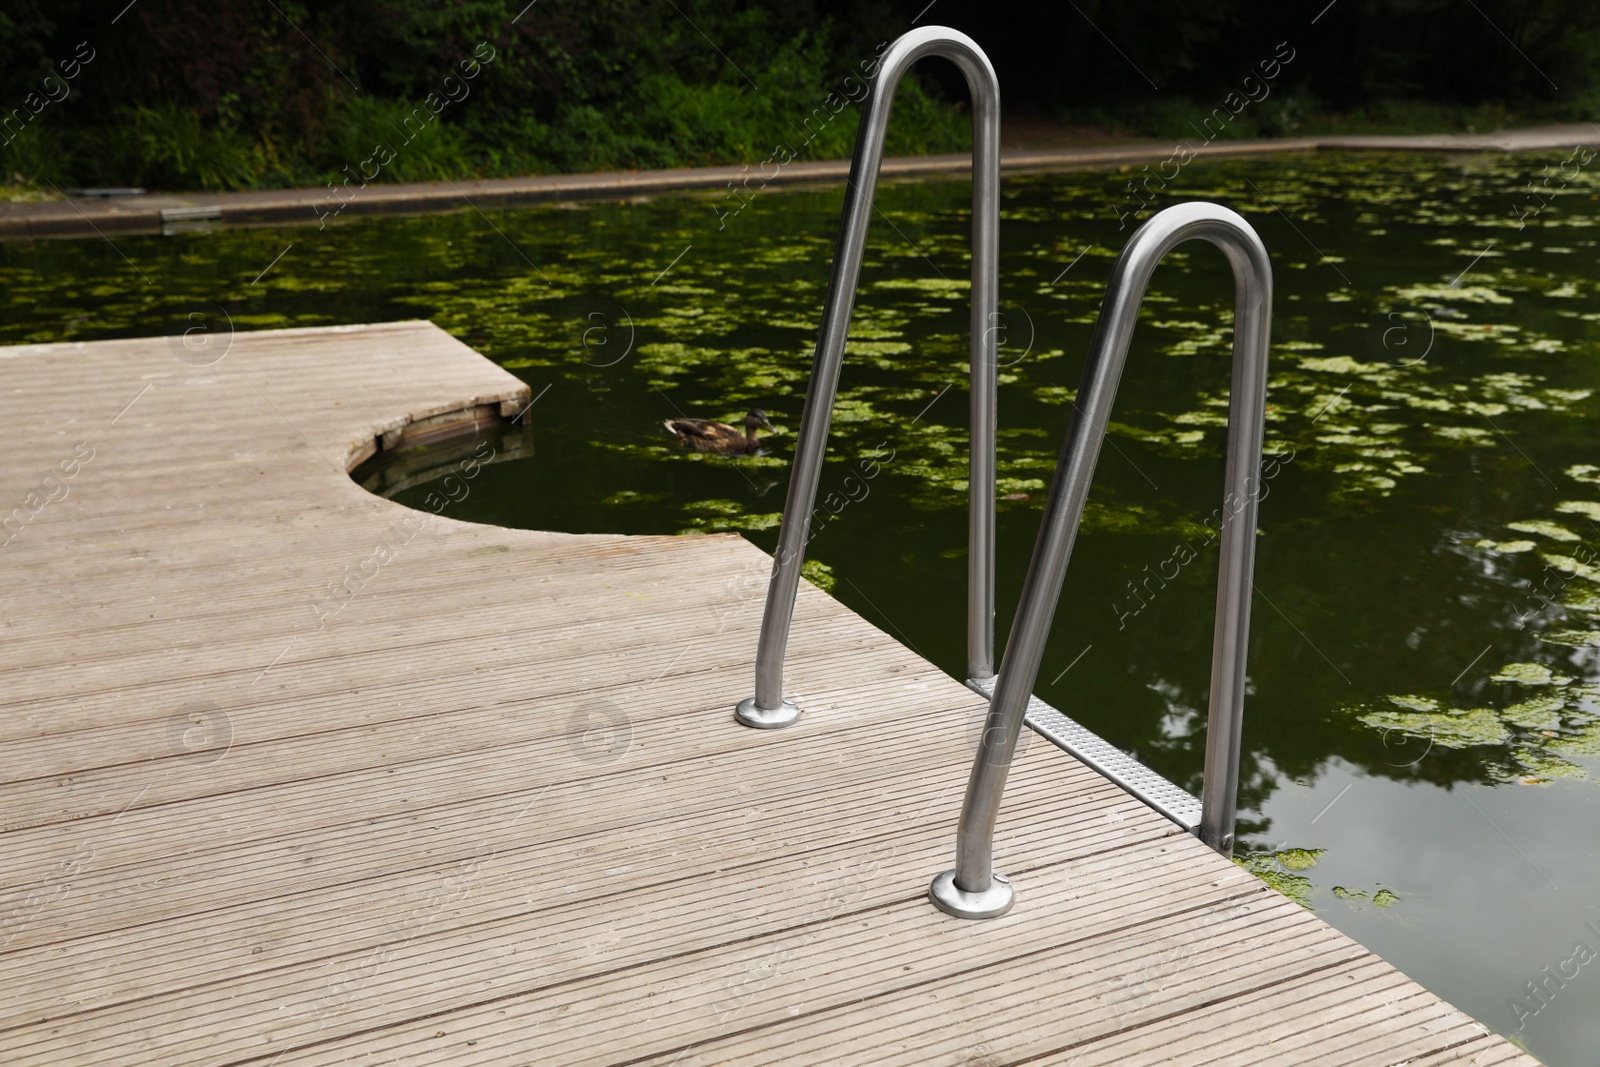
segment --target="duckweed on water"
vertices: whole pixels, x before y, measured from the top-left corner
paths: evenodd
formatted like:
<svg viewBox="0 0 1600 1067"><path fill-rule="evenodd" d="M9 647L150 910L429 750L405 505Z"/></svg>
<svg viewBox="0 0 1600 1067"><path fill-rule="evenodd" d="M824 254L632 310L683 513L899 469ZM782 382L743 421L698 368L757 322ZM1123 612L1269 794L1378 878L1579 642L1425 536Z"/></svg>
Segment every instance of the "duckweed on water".
<svg viewBox="0 0 1600 1067"><path fill-rule="evenodd" d="M498 213L495 232L464 216L345 225L310 238L263 279L255 278L281 247L266 230L171 240L165 259L141 251L139 269L158 283L138 286L127 265L110 262L104 281L86 292L13 256L4 273L14 303L31 310L3 331L13 341L160 332L185 302L216 299L218 274L236 325L295 325L425 314L515 370L610 390L628 376L686 410L713 403L716 418L759 403L795 423L817 329L836 223L837 193L773 192L757 200L726 232L713 226L712 198L694 195L634 205L571 205ZM1440 448L1500 448L1519 411L1579 413L1589 390L1552 388L1543 374L1499 369L1467 374L1437 358L1414 360L1425 339L1391 352L1394 312L1429 317L1435 346L1492 339L1524 352L1552 351L1560 340L1482 317L1531 296L1566 299L1590 288L1578 277L1555 284L1510 256L1486 255L1465 278L1416 279L1363 292L1336 285L1321 298L1367 303L1368 331L1306 335L1303 315L1280 314L1270 388L1269 447L1331 477L1335 499L1382 497L1432 469ZM907 426L919 408L965 374L965 194L959 181L885 185L884 206L900 232L875 233L869 246L835 421L834 449L853 454L893 428L903 461L896 472L922 508L957 507L965 482L959 387L923 425ZM1075 370L1103 291L1098 278L1122 241L1062 240L1062 226L1110 226L1095 208L1116 176L1077 174L1010 177L1005 185L1008 244L1002 271L1009 287L1049 298L1041 307L1009 290L1005 366L1007 410L1062 407L1074 400ZM1211 379L1161 410L1127 410L1111 426L1114 437L1166 456L1205 459L1221 450L1231 306L1217 299L1221 279L1204 253L1185 249L1169 257L1157 275L1135 345L1196 366L1183 380ZM1263 221L1279 210L1306 223L1324 214L1323 196L1335 189L1381 211L1387 227L1454 225L1459 214L1409 197L1418 173L1414 159L1389 174L1355 162L1304 169L1288 158L1277 165L1304 183L1276 185L1271 202L1238 204ZM1062 424L1053 414L1049 441L1002 441L1001 463L1026 480L1051 468ZM1509 178L1516 166L1507 161L1466 176L1429 164L1426 175L1444 191ZM1195 185L1230 200L1241 164L1216 164ZM379 304L348 317L327 315L329 300L363 299ZM634 332L627 360L610 369L625 316ZM1185 516L1168 512L1143 529L1171 532ZM661 462L654 444L636 449L622 451L640 462ZM1025 353L1019 316L1024 310L1038 335ZM1064 279L1060 267L1079 251L1086 261ZM1309 268L1348 261L1332 250ZM908 397L907 378L924 387ZM381 225L385 241L366 240Z"/></svg>
<svg viewBox="0 0 1600 1067"><path fill-rule="evenodd" d="M1288 870L1297 872L1307 870L1315 866L1326 850L1318 849L1300 849L1296 848L1280 850L1275 854L1279 864Z"/></svg>
<svg viewBox="0 0 1600 1067"><path fill-rule="evenodd" d="M1233 859L1235 863L1302 907L1312 911L1313 882L1302 873L1315 868L1326 850L1316 849L1286 848L1269 852L1258 852ZM1400 903L1401 898L1390 890L1380 887L1371 893L1334 886L1331 891L1337 898L1347 901L1368 901L1378 907L1387 908Z"/></svg>
<svg viewBox="0 0 1600 1067"><path fill-rule="evenodd" d="M1559 664L1520 660L1502 664L1489 674L1489 681L1502 687L1504 701L1492 707L1455 708L1447 698L1410 694L1389 696L1385 706L1359 705L1351 708L1360 722L1387 736L1391 733L1448 749L1472 749L1483 753L1485 767L1494 779L1525 784L1589 777L1582 759L1600 754L1600 690ZM1600 568L1568 553L1577 553L1593 560L1600 549L1600 531L1591 524L1600 514L1600 504L1569 500L1556 503L1555 512L1592 520L1576 530L1547 518L1536 517L1507 524L1510 529L1538 535L1567 549L1538 553L1545 566L1536 586L1519 596L1561 617L1600 615L1600 594L1591 583L1600 583ZM1600 629L1554 625L1536 634L1542 645L1583 655L1600 645ZM1538 546L1531 541L1501 542L1482 538L1471 545L1475 550L1502 555L1526 554ZM1564 472L1576 481L1590 481L1600 469L1588 465L1574 465Z"/></svg>
<svg viewBox="0 0 1600 1067"><path fill-rule="evenodd" d="M1337 898L1349 902L1359 902L1368 901L1377 907L1384 908L1391 907L1401 902L1401 897L1386 888L1380 888L1370 894L1361 890L1354 890L1341 886L1333 886L1332 891Z"/></svg>
<svg viewBox="0 0 1600 1067"><path fill-rule="evenodd" d="M1548 667L1542 664L1521 662L1509 664L1502 667L1490 678L1494 681L1509 682L1531 686L1546 686L1554 684L1565 684L1570 678L1558 676Z"/></svg>
<svg viewBox="0 0 1600 1067"><path fill-rule="evenodd" d="M1494 709L1483 708L1467 709L1447 708L1436 712L1372 710L1360 715L1359 720L1366 725L1387 733L1392 731L1448 748L1464 748L1481 745L1496 746L1503 745L1513 736Z"/></svg>
<svg viewBox="0 0 1600 1067"><path fill-rule="evenodd" d="M1504 554L1513 554L1533 551L1538 546L1535 542L1527 540L1520 540L1501 542L1485 539L1475 543L1475 547Z"/></svg>
<svg viewBox="0 0 1600 1067"><path fill-rule="evenodd" d="M824 592L832 593L835 587L836 577L832 568L816 559L807 559L802 566L802 576Z"/></svg>
<svg viewBox="0 0 1600 1067"><path fill-rule="evenodd" d="M1525 521L1508 523L1506 527L1519 532L1537 534L1560 542L1570 542L1580 540L1580 536L1558 523L1547 520L1529 520Z"/></svg>
<svg viewBox="0 0 1600 1067"><path fill-rule="evenodd" d="M1256 853L1234 858L1234 862L1248 872L1307 910L1312 910L1311 895L1314 887L1309 879L1295 871L1308 869L1315 865L1316 857L1321 854L1321 850L1290 850L1297 854L1311 857L1310 862L1298 867L1290 867L1282 861L1282 853L1270 852Z"/></svg>

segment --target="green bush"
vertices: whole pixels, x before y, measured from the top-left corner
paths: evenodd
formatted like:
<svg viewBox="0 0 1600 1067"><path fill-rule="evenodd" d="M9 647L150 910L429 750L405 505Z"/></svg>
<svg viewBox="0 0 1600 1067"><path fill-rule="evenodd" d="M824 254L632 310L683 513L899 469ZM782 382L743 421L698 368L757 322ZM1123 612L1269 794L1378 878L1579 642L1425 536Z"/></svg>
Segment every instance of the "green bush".
<svg viewBox="0 0 1600 1067"><path fill-rule="evenodd" d="M218 124L205 129L196 110L169 105L138 106L119 112L120 122L107 142L124 146L124 164L128 177L120 180L114 173L102 176L108 184L134 184L147 186L225 190L252 187L263 162L259 150L237 130Z"/></svg>
<svg viewBox="0 0 1600 1067"><path fill-rule="evenodd" d="M336 181L354 177L371 181L420 181L459 178L473 174L478 169L472 157L468 134L460 127L447 123L444 115L434 115L425 104L410 105L404 102L359 97L349 103L321 161L327 169L326 179Z"/></svg>
<svg viewBox="0 0 1600 1067"><path fill-rule="evenodd" d="M51 184L60 185L68 182L67 174L77 171L69 159L67 143L57 128L47 124L34 123L0 148L0 176L4 181L23 188Z"/></svg>
<svg viewBox="0 0 1600 1067"><path fill-rule="evenodd" d="M17 0L16 12L0 19L14 34L0 46L14 68L0 71L0 88L20 98L86 37L96 42L66 101L53 105L0 156L9 180L38 183L225 189L352 180L402 181L729 163L757 165L787 142L805 159L848 156L857 124L854 104L833 114L823 103L874 49L904 22L873 6L853 11L840 29L808 1L762 8L731 0L679 0L677 7L639 0L593 0L581 5L542 4L511 24L502 2L468 0L441 6L416 0L282 1L275 7L250 0L214 0L199 8L182 0L141 0L109 38L88 0ZM910 78L899 92L890 152L956 151L968 143L964 118ZM447 78L458 96L435 114L425 103L446 94ZM798 143L809 118L816 132L808 145Z"/></svg>
<svg viewBox="0 0 1600 1067"><path fill-rule="evenodd" d="M37 120L4 148L0 163L9 179L25 185L142 186L218 190L242 189L257 185L264 168L264 152L236 130L222 126L204 127L196 111L167 105L121 109L110 124L82 127Z"/></svg>

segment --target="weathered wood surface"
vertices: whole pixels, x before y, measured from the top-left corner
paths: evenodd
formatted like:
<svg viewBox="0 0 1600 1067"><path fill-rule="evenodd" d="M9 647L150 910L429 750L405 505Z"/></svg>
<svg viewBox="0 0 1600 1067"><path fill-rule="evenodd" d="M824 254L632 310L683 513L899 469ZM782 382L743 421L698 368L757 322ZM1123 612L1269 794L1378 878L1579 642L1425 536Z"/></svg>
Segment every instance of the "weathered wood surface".
<svg viewBox="0 0 1600 1067"><path fill-rule="evenodd" d="M516 410L529 399L522 384L427 323L239 334L220 363L191 367L162 339L0 349L9 428L0 479L7 586L0 660L0 1061L9 1064L1015 1064L1524 1064L1533 1062L1326 925L1226 862L1039 737L1021 755L1004 808L997 858L1021 892L1012 915L981 924L943 917L924 900L926 882L947 864L980 703L969 691L814 588L801 590L789 675L808 715L786 732L740 729L729 710L748 690L768 559L740 538L579 536L507 530L418 515L355 487L345 467L408 424ZM331 615L328 588L354 572L353 594Z"/></svg>

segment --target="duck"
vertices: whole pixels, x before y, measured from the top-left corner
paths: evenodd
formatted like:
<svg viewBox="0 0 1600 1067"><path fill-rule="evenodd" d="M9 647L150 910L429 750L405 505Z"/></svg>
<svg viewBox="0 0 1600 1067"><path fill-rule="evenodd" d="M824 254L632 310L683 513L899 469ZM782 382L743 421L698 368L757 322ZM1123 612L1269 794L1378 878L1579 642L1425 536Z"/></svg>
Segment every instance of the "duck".
<svg viewBox="0 0 1600 1067"><path fill-rule="evenodd" d="M743 433L729 424L696 418L677 418L664 420L664 426L678 438L679 444L701 452L710 452L726 455L754 455L760 451L761 443L755 432L759 427L776 433L764 410L757 408L749 411L745 417Z"/></svg>

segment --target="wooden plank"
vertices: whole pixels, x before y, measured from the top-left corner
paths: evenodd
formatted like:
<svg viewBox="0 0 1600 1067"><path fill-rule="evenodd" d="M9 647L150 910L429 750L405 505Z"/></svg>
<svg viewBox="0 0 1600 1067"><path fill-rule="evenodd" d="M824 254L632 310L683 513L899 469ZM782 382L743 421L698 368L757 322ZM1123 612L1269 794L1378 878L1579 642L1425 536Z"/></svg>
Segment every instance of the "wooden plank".
<svg viewBox="0 0 1600 1067"><path fill-rule="evenodd" d="M947 860L951 795L910 823L898 819L890 835L735 870L705 869L703 861L660 869L661 883L640 889L634 879L593 881L561 872L543 856L531 882L553 898L548 907L525 898L520 912L489 923L459 926L461 915L442 923L411 905L414 929L406 929L404 915L364 916L345 928L338 953L208 986L208 1000L227 1010L199 1020L193 994L185 987L116 1008L75 1015L52 1027L51 1041L25 1053L44 1057L98 1038L126 1058L148 1047L153 1058L250 1051L263 1027L272 1031L276 1045L319 1041L523 990L555 988L585 974L598 974L791 928L798 922L826 922L907 898ZM1075 867L1084 879L1109 862L1099 827L1058 823L1039 840L1007 841L1008 854L1024 848L1051 856L1087 847L1092 856ZM1054 808L1049 775L1036 775L1021 810ZM457 867L447 872L476 892L500 857L493 855L478 868ZM1154 873L1175 891L1192 888L1192 873L1176 860ZM25 1051L0 1036L7 1062L24 1062ZM381 970L383 995L365 995L375 976ZM286 1020L285 1003L305 1008ZM388 940L364 945L362 939L382 933ZM914 851L904 841L914 831ZM397 928L415 936L394 937Z"/></svg>
<svg viewBox="0 0 1600 1067"><path fill-rule="evenodd" d="M1276 933L1273 957L1252 970L1257 981L1289 977L1327 957L1329 933L1307 926L1285 936L1274 921L1277 905L1258 886L1236 883L1231 898L1192 880L1182 889L1149 895L1127 892L1125 884L1106 894L1087 892L1038 870L1028 882L1033 912L979 925L941 916L920 897L839 923L751 941L448 1015L284 1057L284 1064L334 1064L366 1057L377 1063L401 1049L415 1063L447 1063L465 1038L477 1041L475 1060L493 1065L522 1062L603 1063L678 1056L678 1064L831 1062L845 1048L856 1062L957 1062L988 1035L1002 1063L1010 1053L998 1036L1021 1051L1034 1047L1042 1027L1081 1031L1097 1022L1088 1009L1130 989L1142 971L1176 948L1200 954L1201 941L1236 950ZM1207 951L1207 967L1190 967L1196 997L1224 983L1248 983L1237 962ZM1175 938L1166 928L1185 911L1214 918L1206 931ZM438 1030L461 1039L448 1047L424 1047ZM730 991L726 1008L706 996L707 988ZM1361 950L1352 945L1333 959L1358 959ZM899 948L891 961L883 958L882 945L893 942ZM1156 1009L1125 1005L1133 1013Z"/></svg>
<svg viewBox="0 0 1600 1067"><path fill-rule="evenodd" d="M220 661L232 664L243 658L249 665L225 671L229 674L247 674L257 661L246 654L250 648L282 648L287 640L299 641L302 651L285 661L291 665L367 652L414 651L435 642L480 640L490 632L502 636L512 631L491 611L487 618L462 617L475 606L447 582L437 589L438 612L424 622L433 624L432 642L427 624L408 629L410 619L385 619L380 627L337 626L346 619L342 613L320 634L310 602L315 585L293 590L293 599L278 598L278 625L258 626L228 642L226 630L202 644L196 632L183 644L174 643L169 629L147 638L142 648L118 633L115 640L90 616L105 618L105 607L92 601L58 600L56 618L92 625L94 641L83 660L33 666L23 672L15 690L7 694L8 705L48 700L69 686L82 695L116 690L129 669L145 684L215 673L218 657L206 658L219 642L234 654ZM638 646L638 641L629 642L626 625L637 616L639 596L630 597L621 586L613 590L595 589L586 597L541 604L550 615L537 624L525 623L515 631L529 638L586 627L609 630L613 646ZM683 619L689 637L710 629L721 603L739 604L742 599L718 588L725 598L666 607ZM877 641L882 634L856 617L841 629ZM729 612L724 618L741 621L749 633L760 616L754 609ZM820 594L802 598L801 618L824 619L813 605ZM619 568L607 568L606 583L626 582L629 574ZM366 544L341 557L347 562L372 551ZM665 599L672 588L646 582L646 587ZM532 587L546 602L563 592ZM513 603L504 607L514 618L526 609ZM371 605L374 613L390 614L387 603ZM682 641L685 633L673 633L672 640ZM337 566L324 572L337 576ZM731 634L720 643L731 644Z"/></svg>
<svg viewBox="0 0 1600 1067"><path fill-rule="evenodd" d="M631 891L705 879L731 879L766 895L764 868L799 863L816 883L800 889L854 908L887 892L895 900L948 861L948 827L956 791L930 794L916 775L866 794L833 796L827 821L807 814L788 817L777 858L754 860L746 842L755 827L731 823L719 833L708 833L700 822L681 819L651 825L648 835L595 834L481 855L476 851L452 862L280 898L228 905L198 928L189 915L0 955L0 1027L74 1011L77 1003L112 1003L188 986L187 974L199 969L214 983L264 971L366 952L394 942L445 877L472 867L474 891L427 915L428 936L492 922L519 920L528 913L526 885L567 893L567 908ZM1175 828L1141 823L1133 800L1092 788L1064 802L1055 773L1019 777L1018 811L1048 802L1053 816L1048 833L1062 841L1063 856L1090 857L1174 834ZM1030 826L1023 836L1008 830L999 839L1004 854L1029 858L1041 830ZM742 920L771 923L774 913L760 911L718 921L721 937L738 937ZM893 837L913 827L932 836L909 845Z"/></svg>
<svg viewBox="0 0 1600 1067"><path fill-rule="evenodd" d="M1447 1065L1459 1065L1463 1067L1502 1067L1509 1064L1518 1067L1532 1067L1539 1062L1497 1035L1484 1035L1444 1051L1412 1059L1405 1067L1443 1067Z"/></svg>
<svg viewBox="0 0 1600 1067"><path fill-rule="evenodd" d="M699 668L675 670L670 662L648 680L612 685L585 684L577 674L548 685L537 702L508 692L508 678L524 688L538 680L513 662L472 674L367 686L249 704L209 701L202 706L227 717L232 746L208 759L203 749L193 759L174 730L188 721L172 714L102 730L86 730L0 746L13 781L0 785L0 804L8 830L123 811L139 788L151 789L140 801L142 807L341 771L388 766L451 751L470 752L526 741L564 739L573 751L571 731L588 729L587 710L599 707L625 719L629 736L660 719L692 716L717 724L706 736L727 744L760 745L732 727L731 711L741 691L730 687L726 663L684 656L681 661ZM797 655L793 675L819 708L862 707L860 690L828 683L829 669L846 663L869 667L885 661L851 643ZM889 672L890 687L872 691L872 699L888 700L935 685L934 677ZM936 682L975 719L980 713L980 700L941 677ZM821 723L819 729L845 725L841 717Z"/></svg>
<svg viewBox="0 0 1600 1067"><path fill-rule="evenodd" d="M1071 1044L1033 1061L1043 1065L1106 1067L1133 1062L1175 1062L1190 1067L1257 1064L1351 1065L1411 1061L1418 1055L1449 1056L1448 1051L1482 1038L1484 1030L1383 964L1370 958L1344 969L1319 971L1248 998L1225 998L1196 1010L1180 1012L1148 1024L1131 1027L1104 1041ZM1446 1058L1439 1063L1467 1062ZM1409 1030L1396 1039L1396 1029Z"/></svg>
<svg viewBox="0 0 1600 1067"><path fill-rule="evenodd" d="M901 722L853 727L805 724L820 742L839 732L841 745L860 749L859 757L841 768L832 745L814 745L816 753L792 756L792 772L782 781L764 773L779 742L768 732L736 730L727 713L637 725L628 745L599 759L587 759L568 719L545 740L342 773L323 775L118 812L9 834L13 846L0 860L0 884L19 884L23 872L51 860L92 848L98 870L166 860L174 856L239 850L256 843L289 842L308 848L328 848L344 826L359 826L364 845L374 845L391 832L401 841L413 838L415 820L472 820L474 812L516 811L536 794L545 818L563 804L574 807L577 821L561 824L575 833L590 820L628 819L626 812L584 812L592 781L604 777L607 794L621 800L661 793L686 804L752 803L769 793L799 793L814 784L841 788L885 773L939 774L941 783L958 784L970 757L973 716L903 699L873 704L886 719L899 713ZM214 843L197 840L192 827L208 822L241 827ZM945 728L941 743L920 746L916 743L937 727ZM241 824L254 812L272 815L247 827Z"/></svg>

